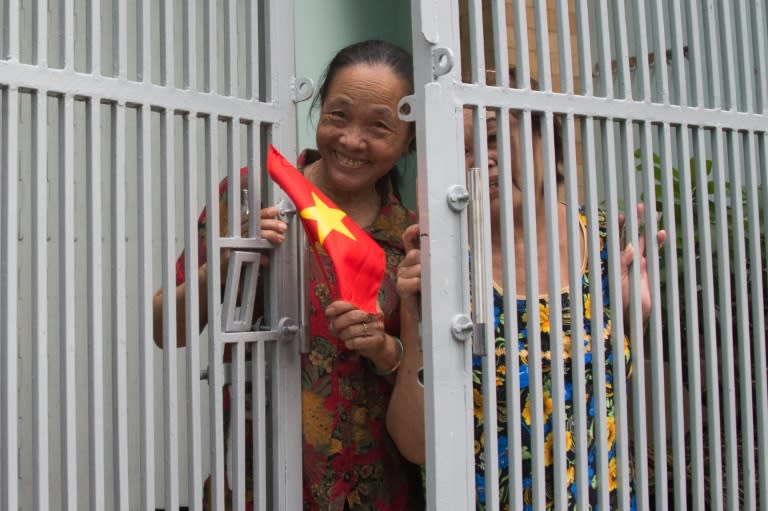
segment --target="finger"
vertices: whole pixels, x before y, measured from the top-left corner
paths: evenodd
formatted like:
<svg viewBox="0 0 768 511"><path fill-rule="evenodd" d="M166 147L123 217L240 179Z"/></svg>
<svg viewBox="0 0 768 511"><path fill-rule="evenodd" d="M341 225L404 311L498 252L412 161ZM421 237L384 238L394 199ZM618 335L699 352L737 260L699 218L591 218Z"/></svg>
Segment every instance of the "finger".
<svg viewBox="0 0 768 511"><path fill-rule="evenodd" d="M634 257L634 248L631 242L626 245L626 246L622 252L620 260L623 268L627 268L632 262Z"/></svg>
<svg viewBox="0 0 768 511"><path fill-rule="evenodd" d="M667 234L665 230L661 230L657 232L657 242L660 250L663 246L666 240L667 236Z"/></svg>
<svg viewBox="0 0 768 511"><path fill-rule="evenodd" d="M279 210L278 210L277 206L270 206L261 210L261 218L264 219L274 219L278 217Z"/></svg>
<svg viewBox="0 0 768 511"><path fill-rule="evenodd" d="M420 232L418 224L413 224L406 229L403 234L403 239L405 251L406 253L413 249L418 248L420 244L419 241Z"/></svg>
<svg viewBox="0 0 768 511"><path fill-rule="evenodd" d="M360 310L356 306L348 302L341 300L337 300L329 305L325 310L326 317L331 318L336 318L344 314L354 310Z"/></svg>

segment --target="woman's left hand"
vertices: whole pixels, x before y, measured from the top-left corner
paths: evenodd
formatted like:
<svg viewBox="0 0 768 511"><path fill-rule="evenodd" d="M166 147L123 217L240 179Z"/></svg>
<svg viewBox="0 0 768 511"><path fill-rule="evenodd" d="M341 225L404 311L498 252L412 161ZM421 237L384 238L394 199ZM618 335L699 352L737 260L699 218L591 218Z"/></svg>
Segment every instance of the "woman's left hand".
<svg viewBox="0 0 768 511"><path fill-rule="evenodd" d="M638 235L639 246L640 296L643 324L645 325L650 315L652 305L650 285L648 279L647 266L645 232L642 226L645 207L644 203L638 203L637 208L637 216L641 226ZM622 248L621 255L621 281L622 299L625 323L629 325L630 281L630 267L634 260L635 252L634 247L630 241ZM666 232L663 230L658 230L656 238L660 250L666 239ZM624 228L624 216L619 217L619 229L621 232Z"/></svg>
<svg viewBox="0 0 768 511"><path fill-rule="evenodd" d="M364 311L350 303L343 301L335 301L326 308L325 313L328 320L331 333L344 342L347 349L357 351L363 356L370 359L378 367L385 368L390 367L394 364L387 362L391 351L387 349L389 344L385 330L383 315L380 308L375 315Z"/></svg>

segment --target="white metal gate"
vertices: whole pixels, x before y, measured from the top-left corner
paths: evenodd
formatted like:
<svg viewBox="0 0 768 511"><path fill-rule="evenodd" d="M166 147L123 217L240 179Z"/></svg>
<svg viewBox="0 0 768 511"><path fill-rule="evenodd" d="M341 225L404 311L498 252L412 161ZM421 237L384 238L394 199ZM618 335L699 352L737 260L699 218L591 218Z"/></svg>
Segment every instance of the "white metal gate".
<svg viewBox="0 0 768 511"><path fill-rule="evenodd" d="M423 254L429 254L422 281L427 437L427 493L429 509L473 509L475 485L470 338L473 323L485 329L485 369L493 374L493 307L482 317L473 317L469 304L467 191L463 155L462 110L471 107L477 121L494 109L499 119L500 169L511 163L508 116L519 115L526 183L532 180L531 119L538 115L543 129L546 209L554 211L560 196L568 208L568 259L572 275L578 274L576 209L581 202L594 219L599 207L606 211L610 296L620 297L618 214L633 211L641 200L647 205L643 218L627 213L628 240L637 248L641 224L646 227L653 310L644 336L640 306L634 303L625 324L620 306L614 306L612 345L623 354L624 323L631 341L633 377L614 381L619 499L622 510L635 498L638 509L759 509L768 506L768 443L766 375L766 217L768 165L768 8L764 2L747 0L728 2L637 0L629 2L549 0L469 0L465 2L412 2L418 137L418 195ZM509 447L510 502L513 509L543 508L543 436L533 436L533 474L520 474L519 409L516 378L507 379ZM547 230L546 255L529 248L523 261L515 261L513 251L505 252L504 290L515 290L515 273L523 271L535 282L541 258L559 261L556 220L549 214L545 228L533 224L533 192L527 187L523 209L526 246L531 247L538 227ZM484 382L486 494L489 510L498 505L495 392L492 378ZM555 481L568 481L562 454L565 439L562 378L553 377ZM579 447L573 482L582 496L593 475L587 473L586 449ZM556 297L561 290L557 272L543 290L532 284L516 291L532 304L541 292ZM553 142L557 119L562 122L564 147L563 184L558 183ZM473 134L483 177L488 175L488 157L484 122ZM604 460L595 474L603 509L609 482ZM588 228L589 259L599 258L595 221ZM541 365L534 361L529 369L532 392L540 380ZM576 442L585 438L583 410L576 412ZM668 240L659 255L654 234L660 228L667 230ZM638 264L630 273L630 293L639 294ZM506 69L515 63L519 87L510 89ZM533 493L522 495L521 478L533 475ZM533 425L542 424L541 402L533 402ZM485 273L480 293L491 297L491 277ZM555 485L555 503L563 504L565 484ZM511 204L511 184L501 179L501 193ZM502 70L492 85L486 82L486 69ZM592 300L591 317L602 317L602 303ZM549 317L554 332L562 320L554 307ZM507 360L517 360L515 343L507 343ZM553 346L552 368L562 368L563 361ZM584 385L584 373L573 375L574 390ZM532 73L539 79L539 91L527 86ZM508 203L503 214L510 227L512 208ZM530 359L541 332L533 331ZM508 325L507 339L517 339L517 331ZM574 305L575 325L581 322L579 305ZM605 420L595 426L606 436ZM597 395L597 406L604 406L605 395ZM514 240L510 232L504 243L510 248ZM607 460L604 446L598 456Z"/></svg>
<svg viewBox="0 0 768 511"><path fill-rule="evenodd" d="M0 181L0 389L0 509L17 509L201 509L203 480L211 472L214 509L224 507L224 434L222 420L222 386L231 378L232 441L230 482L236 509L245 508L245 381L250 378L253 412L254 503L257 509L299 509L301 505L298 345L299 306L296 228L283 247L274 251L260 239L257 222L251 222L249 238L242 238L232 221L227 234L219 238L219 182L226 177L232 190L239 190L240 167L249 167L250 210L279 201L280 193L263 179L262 159L268 141L288 155L295 154L295 102L303 92L294 79L292 1L150 2L30 1L4 1L0 10L0 90L2 177ZM218 291L222 283L218 271L209 271L208 330L184 350L154 348L152 295L159 286L171 297L176 286L173 269L177 256L184 249L187 275L198 272L197 214L207 203L208 264L218 268L221 248L229 248L251 261L253 252L268 252L272 260L263 297L267 305L260 331L228 332ZM189 280L187 294L185 331L197 331L199 295L195 279ZM176 337L176 302L164 300L164 346ZM232 193L227 212L230 219L240 216L240 194ZM232 369L226 369L222 359L225 344L232 345ZM207 366L207 383L200 382Z"/></svg>

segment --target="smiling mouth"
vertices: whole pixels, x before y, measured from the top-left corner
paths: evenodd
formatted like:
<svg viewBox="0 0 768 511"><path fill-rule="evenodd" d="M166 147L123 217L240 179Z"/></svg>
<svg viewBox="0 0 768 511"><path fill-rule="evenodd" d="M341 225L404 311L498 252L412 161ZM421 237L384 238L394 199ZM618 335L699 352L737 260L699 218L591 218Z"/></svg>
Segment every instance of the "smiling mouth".
<svg viewBox="0 0 768 511"><path fill-rule="evenodd" d="M343 166L355 169L361 167L367 163L367 160L363 160L348 158L337 152L335 154L338 162Z"/></svg>
<svg viewBox="0 0 768 511"><path fill-rule="evenodd" d="M499 186L499 183L498 176L490 176L489 179L489 189L492 190L497 190Z"/></svg>

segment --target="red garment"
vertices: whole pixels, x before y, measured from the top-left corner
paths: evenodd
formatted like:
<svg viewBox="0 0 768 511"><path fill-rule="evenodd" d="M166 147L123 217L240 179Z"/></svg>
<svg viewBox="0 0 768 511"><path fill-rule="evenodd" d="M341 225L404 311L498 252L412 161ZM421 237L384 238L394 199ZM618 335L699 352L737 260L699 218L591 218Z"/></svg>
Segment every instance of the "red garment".
<svg viewBox="0 0 768 511"><path fill-rule="evenodd" d="M347 350L342 342L330 334L324 310L338 295L334 288L337 284L330 259L324 257L309 259L310 323L310 352L302 357L302 389L304 509L342 511L346 500L350 511L374 510L391 511L425 509L419 472L401 456L386 430L385 415L392 387L387 378L375 374L373 364L356 352ZM376 221L366 230L386 253L386 272L377 301L384 314L387 332L399 335L399 298L395 289L397 266L404 255L401 234L415 219L391 193L384 199ZM325 268L318 268L319 260Z"/></svg>
<svg viewBox="0 0 768 511"><path fill-rule="evenodd" d="M373 365L366 359L345 349L343 343L330 335L324 311L339 291L329 289L328 275L331 287L336 285L335 274L327 257L313 258L310 265L310 353L302 356L303 488L305 510L342 511L347 499L350 511L372 510L381 511L422 510L424 505L419 471L399 454L385 428L385 415L392 385L386 378L375 375ZM375 222L366 230L385 251L386 268L378 302L384 314L388 332L397 335L399 331L399 299L395 290L396 268L405 253L400 235L406 227L415 221L415 217L403 207L391 191L386 196ZM199 217L199 264L206 262L205 241L205 210ZM177 285L184 282L184 254L177 261ZM224 421L229 424L229 395L224 387ZM247 491L251 489L252 460L246 457ZM222 182L220 189L221 205L226 206L227 182ZM225 349L224 360L230 360L230 349ZM252 438L245 438L249 453ZM323 260L324 271L318 267L317 260ZM241 179L246 175L247 169L241 169ZM245 431L253 431L248 423Z"/></svg>

